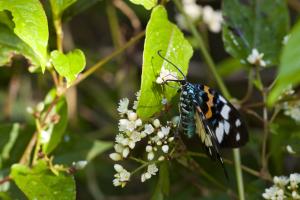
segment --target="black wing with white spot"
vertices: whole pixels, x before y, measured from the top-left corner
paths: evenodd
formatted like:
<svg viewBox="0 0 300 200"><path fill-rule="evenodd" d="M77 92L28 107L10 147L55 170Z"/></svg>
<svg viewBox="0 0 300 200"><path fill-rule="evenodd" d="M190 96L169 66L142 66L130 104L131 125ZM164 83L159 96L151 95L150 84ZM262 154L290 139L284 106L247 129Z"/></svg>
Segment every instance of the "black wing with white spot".
<svg viewBox="0 0 300 200"><path fill-rule="evenodd" d="M242 146L248 141L248 132L245 123L238 112L235 107L220 94L216 91L206 86L202 85L197 85L198 91L198 103L208 122L208 124L213 131L218 142L221 147L225 147L234 148Z"/></svg>

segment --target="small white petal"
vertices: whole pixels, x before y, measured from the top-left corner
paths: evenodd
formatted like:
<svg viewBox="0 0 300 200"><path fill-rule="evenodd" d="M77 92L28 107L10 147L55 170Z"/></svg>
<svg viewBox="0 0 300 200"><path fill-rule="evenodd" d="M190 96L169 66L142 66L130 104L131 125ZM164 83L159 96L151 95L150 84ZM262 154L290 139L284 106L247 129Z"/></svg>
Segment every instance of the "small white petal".
<svg viewBox="0 0 300 200"><path fill-rule="evenodd" d="M112 153L110 154L109 155L109 156L112 160L117 161L121 160L122 158L120 154L118 153Z"/></svg>
<svg viewBox="0 0 300 200"><path fill-rule="evenodd" d="M128 147L124 149L122 153L122 156L125 158L128 156L130 151Z"/></svg>
<svg viewBox="0 0 300 200"><path fill-rule="evenodd" d="M119 164L114 164L114 168L117 172L121 172L124 168Z"/></svg>
<svg viewBox="0 0 300 200"><path fill-rule="evenodd" d="M120 114L125 114L128 110L128 106L129 102L128 98L124 98L120 100L118 109L117 109Z"/></svg>
<svg viewBox="0 0 300 200"><path fill-rule="evenodd" d="M135 142L133 141L129 141L129 145L128 146L132 149L134 149L135 145Z"/></svg>
<svg viewBox="0 0 300 200"><path fill-rule="evenodd" d="M146 180L145 174L142 174L141 177L141 182L145 182Z"/></svg>
<svg viewBox="0 0 300 200"><path fill-rule="evenodd" d="M150 179L151 178L151 174L148 172L145 173L145 178L148 179Z"/></svg>
<svg viewBox="0 0 300 200"><path fill-rule="evenodd" d="M290 145L287 145L286 148L287 152L291 154L295 154L296 153Z"/></svg>
<svg viewBox="0 0 300 200"><path fill-rule="evenodd" d="M145 129L144 132L149 135L154 132L154 129L152 125L150 124L145 124L144 129Z"/></svg>
<svg viewBox="0 0 300 200"><path fill-rule="evenodd" d="M135 122L136 127L138 127L142 125L142 120L141 119L137 119Z"/></svg>
<svg viewBox="0 0 300 200"><path fill-rule="evenodd" d="M123 145L119 144L115 144L114 147L114 148L117 153L121 153L122 152L124 148Z"/></svg>
<svg viewBox="0 0 300 200"><path fill-rule="evenodd" d="M162 131L158 131L157 136L158 134L158 137L162 139L162 137L163 139L165 135L164 134Z"/></svg>

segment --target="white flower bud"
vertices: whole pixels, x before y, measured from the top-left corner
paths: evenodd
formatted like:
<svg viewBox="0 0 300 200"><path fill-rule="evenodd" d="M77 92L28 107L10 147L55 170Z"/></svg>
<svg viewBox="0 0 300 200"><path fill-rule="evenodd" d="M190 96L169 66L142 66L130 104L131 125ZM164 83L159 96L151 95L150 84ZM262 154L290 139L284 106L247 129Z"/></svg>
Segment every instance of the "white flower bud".
<svg viewBox="0 0 300 200"><path fill-rule="evenodd" d="M159 119L155 119L153 122L153 124L156 128L160 127L160 123Z"/></svg>
<svg viewBox="0 0 300 200"><path fill-rule="evenodd" d="M168 137L168 142L170 142L174 141L174 137L170 137L169 139Z"/></svg>
<svg viewBox="0 0 300 200"><path fill-rule="evenodd" d="M39 102L36 107L36 109L38 112L42 112L44 110L45 106L44 102Z"/></svg>
<svg viewBox="0 0 300 200"><path fill-rule="evenodd" d="M122 158L120 154L118 153L112 153L110 154L109 155L109 156L112 160L117 161L121 160Z"/></svg>
<svg viewBox="0 0 300 200"><path fill-rule="evenodd" d="M162 150L164 153L168 153L169 149L169 146L168 145L164 145L162 146Z"/></svg>
<svg viewBox="0 0 300 200"><path fill-rule="evenodd" d="M153 152L149 152L147 156L147 159L150 161L154 159L154 153Z"/></svg>
<svg viewBox="0 0 300 200"><path fill-rule="evenodd" d="M26 109L27 113L32 114L34 113L34 109L31 107L27 107Z"/></svg>
<svg viewBox="0 0 300 200"><path fill-rule="evenodd" d="M85 166L89 163L85 160L80 161L74 162L72 164L75 169L77 170L81 170L85 168Z"/></svg>
<svg viewBox="0 0 300 200"><path fill-rule="evenodd" d="M134 112L131 111L127 113L129 121L130 120L131 121L135 121L137 118L137 114Z"/></svg>
<svg viewBox="0 0 300 200"><path fill-rule="evenodd" d="M158 159L160 161L162 161L166 158L164 156L160 156Z"/></svg>
<svg viewBox="0 0 300 200"><path fill-rule="evenodd" d="M162 143L159 139L159 142L158 140L156 144L159 146L163 145L162 144Z"/></svg>
<svg viewBox="0 0 300 200"><path fill-rule="evenodd" d="M153 148L151 147L153 146L147 145L146 148L146 152L151 152Z"/></svg>

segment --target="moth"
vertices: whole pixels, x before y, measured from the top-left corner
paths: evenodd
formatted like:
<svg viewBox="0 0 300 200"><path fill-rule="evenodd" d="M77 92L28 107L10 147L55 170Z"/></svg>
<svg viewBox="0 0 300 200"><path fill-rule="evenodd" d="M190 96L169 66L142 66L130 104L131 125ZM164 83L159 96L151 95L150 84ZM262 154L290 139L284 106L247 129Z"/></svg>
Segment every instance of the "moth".
<svg viewBox="0 0 300 200"><path fill-rule="evenodd" d="M217 91L205 85L191 83L187 81L186 77L178 67L170 61L161 55L160 51L158 51L158 55L178 70L184 79L165 80L167 82L176 82L180 84L180 98L179 102L180 120L180 125L182 128L185 135L189 138L191 138L197 135L203 145L207 155L214 160L218 160L221 164L227 177L227 175L222 157L221 158L220 148L237 148L245 145L248 140L248 133L245 122L241 117L237 109Z"/></svg>

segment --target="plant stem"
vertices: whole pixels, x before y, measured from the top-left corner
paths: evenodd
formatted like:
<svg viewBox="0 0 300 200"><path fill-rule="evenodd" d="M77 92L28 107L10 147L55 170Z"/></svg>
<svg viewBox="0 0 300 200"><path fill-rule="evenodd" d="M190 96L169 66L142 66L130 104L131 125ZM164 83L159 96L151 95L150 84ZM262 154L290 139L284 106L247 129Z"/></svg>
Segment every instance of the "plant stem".
<svg viewBox="0 0 300 200"><path fill-rule="evenodd" d="M231 98L230 94L223 81L217 72L216 67L211 57L206 48L202 38L200 34L195 26L189 18L182 8L181 3L180 5L179 0L174 0L174 2L177 8L184 17L187 24L190 30L197 41L200 48L201 53L216 81L221 91L225 97L225 98L229 99ZM234 148L233 152L234 160L236 171L237 183L238 187L239 197L240 200L244 200L245 199L244 190L244 186L242 177L241 164L239 150Z"/></svg>
<svg viewBox="0 0 300 200"><path fill-rule="evenodd" d="M233 149L233 153L234 159L235 170L238 186L239 199L241 200L245 200L245 196L244 187L243 179L241 167L240 152L238 149Z"/></svg>
<svg viewBox="0 0 300 200"><path fill-rule="evenodd" d="M72 86L76 85L85 79L101 67L108 62L113 58L120 54L121 53L129 47L131 46L138 41L145 35L145 31L144 31L142 32L141 32L135 36L129 41L121 47L116 50L109 55L102 59L87 70L79 76L79 77L72 85Z"/></svg>
<svg viewBox="0 0 300 200"><path fill-rule="evenodd" d="M262 165L262 172L266 172L267 168L268 168L268 164L266 154L267 149L268 131L268 111L266 106L264 106L263 109L263 128L264 132L263 136L262 151L261 161ZM266 91L262 91L263 98L263 102L266 103L267 96L266 95Z"/></svg>
<svg viewBox="0 0 300 200"><path fill-rule="evenodd" d="M61 20L59 17L58 19L54 19L54 25L56 33L57 38L56 42L58 51L63 52L63 44L62 46L63 36L62 25Z"/></svg>
<svg viewBox="0 0 300 200"><path fill-rule="evenodd" d="M113 5L111 0L106 0L106 11L110 28L110 30L113 42L115 48L120 48L122 44L122 39L121 32L118 21L116 10Z"/></svg>

